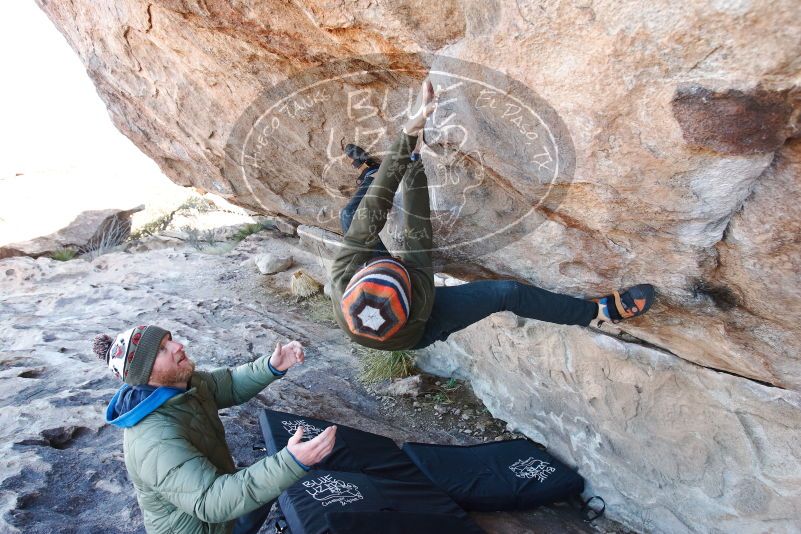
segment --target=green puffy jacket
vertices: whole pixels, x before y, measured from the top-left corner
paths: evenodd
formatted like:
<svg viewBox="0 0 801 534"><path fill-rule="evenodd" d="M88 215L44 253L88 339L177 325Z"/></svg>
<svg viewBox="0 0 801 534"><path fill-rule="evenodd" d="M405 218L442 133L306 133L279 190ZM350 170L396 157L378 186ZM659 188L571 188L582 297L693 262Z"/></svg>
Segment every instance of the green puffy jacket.
<svg viewBox="0 0 801 534"><path fill-rule="evenodd" d="M272 500L306 473L285 448L273 456L267 457L244 469L237 470L225 440L224 429L217 410L246 402L276 378L267 367L268 356L255 361L236 368L194 373L186 392L169 388L159 388L137 406L138 414L124 413L108 422L124 427L124 447L125 463L144 517L145 528L150 533L231 533L234 519ZM112 401L106 418L116 415L113 409L117 399L130 386L123 386Z"/></svg>

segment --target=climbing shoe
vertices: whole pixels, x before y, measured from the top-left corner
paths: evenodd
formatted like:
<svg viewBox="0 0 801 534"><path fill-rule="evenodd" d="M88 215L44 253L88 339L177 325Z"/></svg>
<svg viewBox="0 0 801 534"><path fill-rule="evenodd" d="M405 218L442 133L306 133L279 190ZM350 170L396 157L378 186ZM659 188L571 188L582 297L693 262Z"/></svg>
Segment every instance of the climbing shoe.
<svg viewBox="0 0 801 534"><path fill-rule="evenodd" d="M371 157L365 150L358 146L353 144L346 144L344 151L346 155L353 160L352 164L354 168L358 168L363 164L368 164L368 166L378 166L378 162Z"/></svg>
<svg viewBox="0 0 801 534"><path fill-rule="evenodd" d="M649 284L640 284L632 287L622 293L615 291L611 294L601 298L593 299L601 309L601 314L605 319L614 323L642 315L648 311L653 303L655 296L655 290L653 286Z"/></svg>

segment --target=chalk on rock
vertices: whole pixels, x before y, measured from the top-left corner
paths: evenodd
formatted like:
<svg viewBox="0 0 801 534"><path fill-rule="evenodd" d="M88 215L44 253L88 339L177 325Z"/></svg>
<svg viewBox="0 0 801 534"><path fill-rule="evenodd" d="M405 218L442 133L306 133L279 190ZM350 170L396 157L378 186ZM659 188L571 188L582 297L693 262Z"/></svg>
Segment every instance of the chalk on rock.
<svg viewBox="0 0 801 534"><path fill-rule="evenodd" d="M457 278L445 273L434 273L434 281L436 287L449 286L447 287L461 285L466 283L468 281Z"/></svg>
<svg viewBox="0 0 801 534"><path fill-rule="evenodd" d="M292 256L283 256L267 253L254 256L254 262L259 270L263 274L272 274L284 271L287 269L293 264L294 260Z"/></svg>
<svg viewBox="0 0 801 534"><path fill-rule="evenodd" d="M454 277L447 277L444 282L444 285L448 287L456 286L461 285L467 283L467 281L466 280L462 280Z"/></svg>

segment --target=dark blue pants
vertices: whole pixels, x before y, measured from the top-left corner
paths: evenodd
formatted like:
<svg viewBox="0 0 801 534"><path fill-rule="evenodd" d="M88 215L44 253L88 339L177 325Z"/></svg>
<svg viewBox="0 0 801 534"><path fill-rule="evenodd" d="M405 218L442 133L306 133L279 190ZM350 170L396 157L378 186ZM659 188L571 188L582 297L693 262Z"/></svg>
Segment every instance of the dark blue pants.
<svg viewBox="0 0 801 534"><path fill-rule="evenodd" d="M423 348L437 341L444 341L449 335L466 327L494 313L502 311L510 311L522 317L559 324L587 326L596 315L598 309L596 303L548 291L536 286L510 280L482 280L456 286L436 287L433 308L422 338L413 349Z"/></svg>
<svg viewBox="0 0 801 534"><path fill-rule="evenodd" d="M272 501L236 519L233 530L233 534L257 534L261 528L268 516L273 503Z"/></svg>
<svg viewBox="0 0 801 534"><path fill-rule="evenodd" d="M372 183L377 167L372 167L364 170L360 177L364 180L355 193L353 197L343 209L340 214L340 222L344 235L348 231L355 213L358 208L361 201ZM375 249L376 256L384 256L388 255L388 250L380 239Z"/></svg>
<svg viewBox="0 0 801 534"><path fill-rule="evenodd" d="M437 341L444 341L450 335L496 312L510 311L519 316L558 324L587 326L597 314L598 308L596 303L548 291L536 286L510 280L483 280L455 286L435 288L435 297L431 315L427 323L423 336L414 349L423 348ZM372 176L366 178L340 216L343 233L347 232L357 208L372 181ZM376 255L386 255L387 251L382 242L376 249Z"/></svg>

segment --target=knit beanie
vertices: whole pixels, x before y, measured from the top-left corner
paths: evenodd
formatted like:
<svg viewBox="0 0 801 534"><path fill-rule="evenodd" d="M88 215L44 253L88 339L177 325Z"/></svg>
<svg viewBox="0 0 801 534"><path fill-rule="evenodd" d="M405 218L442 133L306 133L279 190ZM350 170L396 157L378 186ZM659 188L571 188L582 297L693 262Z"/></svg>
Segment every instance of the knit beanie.
<svg viewBox="0 0 801 534"><path fill-rule="evenodd" d="M410 311L411 289L410 277L405 267L398 261L390 257L381 257L373 260L367 264L352 277L345 290L341 304L343 315L351 333L380 341L391 338L407 322Z"/></svg>
<svg viewBox="0 0 801 534"><path fill-rule="evenodd" d="M164 335L171 335L169 331L153 325L142 325L130 329L117 335L115 339L105 334L99 335L94 338L93 349L98 358L103 359L117 377L122 379L126 383L133 386L147 384Z"/></svg>

